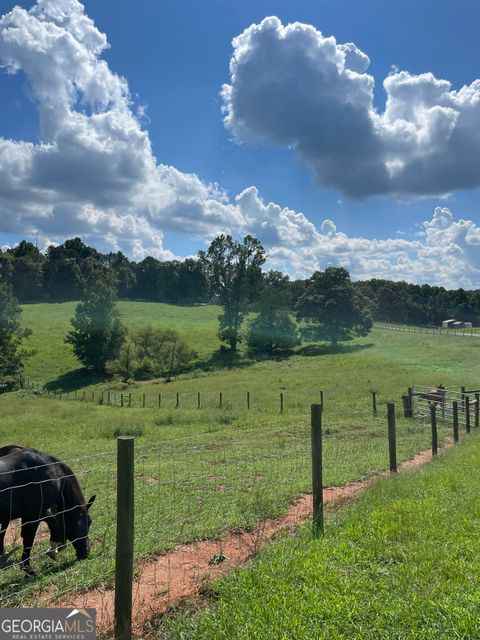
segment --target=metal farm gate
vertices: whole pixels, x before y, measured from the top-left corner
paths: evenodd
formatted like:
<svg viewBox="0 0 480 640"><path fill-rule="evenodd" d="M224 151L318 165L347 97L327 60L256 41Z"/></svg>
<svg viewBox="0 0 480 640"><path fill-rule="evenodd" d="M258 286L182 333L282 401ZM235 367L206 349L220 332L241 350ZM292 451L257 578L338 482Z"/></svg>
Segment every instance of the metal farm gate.
<svg viewBox="0 0 480 640"><path fill-rule="evenodd" d="M415 385L409 389L409 395L411 399L411 405L413 417L426 417L430 415L430 406L435 403L436 409L437 420L442 420L453 425L454 407L454 403L457 403L459 424L466 426L471 424L478 427L479 423L480 395L480 389L469 390L464 387L447 387L442 389L432 386Z"/></svg>

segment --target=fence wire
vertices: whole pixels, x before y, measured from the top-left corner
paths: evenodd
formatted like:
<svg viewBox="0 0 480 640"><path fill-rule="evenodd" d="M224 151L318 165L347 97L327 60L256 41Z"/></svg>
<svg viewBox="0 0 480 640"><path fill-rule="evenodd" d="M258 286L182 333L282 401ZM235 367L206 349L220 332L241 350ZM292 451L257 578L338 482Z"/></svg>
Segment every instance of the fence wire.
<svg viewBox="0 0 480 640"><path fill-rule="evenodd" d="M311 452L309 416L285 416L235 430L218 430L135 447L135 566L133 590L136 631L152 616L161 614L181 598L208 592L211 582L250 557L279 531L298 525L311 515ZM0 568L0 607L25 605L95 607L100 631L112 635L114 619L114 579L117 499L117 460L114 452L100 452L65 460L80 483L85 499L97 495L91 510L93 522L90 532L91 550L89 560L76 562L71 541L54 564L49 557L49 533L43 524L30 558L36 577L26 577L19 567L21 548L18 525L14 523L7 533L7 556ZM365 409L359 405L349 424L326 414L324 418L324 480L326 501L349 498L359 488L358 482L388 467L388 448L384 404L379 400L378 415L365 416ZM397 415L397 446L399 463L430 447L431 437L428 420L406 420ZM440 447L452 436L447 424L439 426ZM16 486L22 486L22 471L13 479ZM68 516L67 507L61 514Z"/></svg>

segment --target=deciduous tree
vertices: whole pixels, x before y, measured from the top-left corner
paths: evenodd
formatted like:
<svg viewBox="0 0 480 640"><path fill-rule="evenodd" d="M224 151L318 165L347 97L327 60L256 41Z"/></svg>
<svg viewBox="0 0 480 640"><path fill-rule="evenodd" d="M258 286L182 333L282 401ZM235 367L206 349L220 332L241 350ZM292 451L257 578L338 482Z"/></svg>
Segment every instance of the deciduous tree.
<svg viewBox="0 0 480 640"><path fill-rule="evenodd" d="M105 371L106 362L117 357L125 335L125 330L120 320L116 305L116 290L114 284L113 274L103 270L99 270L90 276L86 284L84 298L76 307L75 315L71 322L73 329L66 337L66 342L71 344L75 355L86 367L100 373Z"/></svg>
<svg viewBox="0 0 480 640"><path fill-rule="evenodd" d="M20 375L24 365L24 359L29 353L21 348L23 340L31 334L31 330L21 327L20 320L22 312L17 300L13 295L11 287L4 283L0 282L0 379L10 376L17 377Z"/></svg>
<svg viewBox="0 0 480 640"><path fill-rule="evenodd" d="M213 240L207 251L200 251L199 256L209 280L212 291L217 296L223 308L223 313L219 318L220 327L219 334L221 340L227 343L232 351L236 351L238 343L241 339L241 327L250 302L255 298L262 276L261 267L265 261L265 251L259 240L249 235L244 238L242 242L235 241L231 235L220 235Z"/></svg>
<svg viewBox="0 0 480 640"><path fill-rule="evenodd" d="M250 350L259 353L271 354L277 351L284 351L290 349L300 343L295 323L290 316L291 299L292 295L289 278L278 271L270 271L264 275L257 302L255 303L256 317L250 322L247 334L247 340Z"/></svg>
<svg viewBox="0 0 480 640"><path fill-rule="evenodd" d="M338 342L351 340L356 336L366 335L370 331L372 324L367 302L353 286L348 271L343 268L331 267L322 272L317 271L306 281L304 292L298 300L297 309L297 318L305 322L305 326L302 332L307 339L314 340L328 340L334 347Z"/></svg>

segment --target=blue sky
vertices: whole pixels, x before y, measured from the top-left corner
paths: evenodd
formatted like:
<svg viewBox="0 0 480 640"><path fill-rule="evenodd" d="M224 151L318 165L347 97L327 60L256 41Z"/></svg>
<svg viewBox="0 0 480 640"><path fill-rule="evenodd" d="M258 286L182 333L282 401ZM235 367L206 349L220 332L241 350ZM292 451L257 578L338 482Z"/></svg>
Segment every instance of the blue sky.
<svg viewBox="0 0 480 640"><path fill-rule="evenodd" d="M379 167L374 134L367 136L365 152L354 144L364 118L385 111L387 95L382 83L393 70L409 73L409 81L425 73L450 81L452 92L480 78L479 4L472 0L453 3L444 1L314 0L240 2L231 0L174 0L110 1L40 0L41 18L34 3L0 1L0 14L7 16L0 28L0 60L9 72L0 74L1 106L0 137L20 143L0 154L0 245L11 245L21 238L38 236L47 244L77 234L103 249L120 248L138 260L149 252L165 258L196 253L218 231L257 232L272 254L271 265L298 275L331 264L345 264L356 277L376 276L435 281L450 286L480 286L479 229L480 164L475 168L476 147L465 150L465 168L459 160L431 175L425 164L443 163L442 157L463 158L462 142L446 144L436 123L429 128L430 149L423 140L393 160L406 165L406 174L362 188L370 180L361 176L361 190L344 176L365 164L367 177ZM331 167L321 128L336 131L335 105L313 97L324 78L304 66L312 31L298 30L300 63L290 55L284 28L295 21L336 39L337 45L353 42L369 59L369 68L353 70L374 77L373 101L368 115L355 111L347 143L353 147ZM110 76L103 82L111 92L102 105L89 99L90 84L64 63L59 64L59 79L36 81L48 65L54 77L63 50L56 40L43 60L23 30L41 41L45 34L34 25L53 25L79 37L64 17L73 15L84 28L83 17L88 17L90 31L106 35L110 47L86 52L97 61L106 60ZM131 117L139 124L130 141L112 139L113 153L96 154L92 160L79 142L77 127L70 143L60 146L58 135L66 140L71 121L63 125L63 81L78 88L78 97L67 100L69 114L114 111L127 119L119 126L132 127ZM44 145L59 145L57 157L28 175L13 193L7 167L23 170L30 141L42 161L50 150ZM250 37L248 63L238 62L238 81L232 81L229 70L233 38L253 25L259 26L258 47ZM469 140L468 130L477 109L463 100L457 111L463 116L461 141ZM404 144L405 133L398 130L399 117L395 117L391 149ZM153 155L157 163L171 168L159 178L148 176ZM129 168L113 161L129 148L136 149ZM243 197L241 211L234 211L237 195L255 186L257 198ZM237 94L230 102L219 94L224 83L229 83ZM126 79L131 100L123 100L117 77ZM278 16L279 22L269 28L260 26L266 16ZM226 126L221 106L231 110L231 124ZM414 176L425 171L426 193ZM342 121L334 145L343 146ZM14 46L11 40L12 27L22 34ZM439 106L450 114L453 107L442 98ZM15 4L34 14L11 13ZM147 134L152 153L145 149L141 131ZM216 182L223 192L217 197L209 185ZM249 95L256 80L262 86L255 95ZM417 169L417 160L423 153L428 159ZM339 122L345 115L343 101L338 110ZM95 135L105 142L105 131L95 130ZM99 75L86 56L89 72ZM280 57L284 75L275 71ZM276 41L270 46L269 33L275 33ZM473 177L466 181L462 178L470 169ZM444 146L437 153L437 135ZM152 194L142 199L135 190ZM279 206L263 210L270 201ZM75 186L64 187L74 176ZM68 155L76 143L75 158ZM316 67L325 63L320 55Z"/></svg>

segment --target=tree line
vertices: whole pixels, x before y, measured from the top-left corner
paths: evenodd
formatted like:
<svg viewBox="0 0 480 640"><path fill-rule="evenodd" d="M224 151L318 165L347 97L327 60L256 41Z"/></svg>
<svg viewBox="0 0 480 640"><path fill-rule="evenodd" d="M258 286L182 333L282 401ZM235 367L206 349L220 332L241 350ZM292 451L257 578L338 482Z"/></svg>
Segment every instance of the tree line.
<svg viewBox="0 0 480 640"><path fill-rule="evenodd" d="M332 345L369 333L373 320L419 324L438 324L448 316L475 322L480 316L480 291L450 290L438 287L375 279L353 283L346 268L332 267L316 272L309 278L294 281L279 271L263 271L267 253L259 240L249 235L239 242L229 235L220 235L195 259L162 262L150 257L138 263L131 262L121 253L102 254L75 238L55 247L49 247L44 256L33 244L24 241L15 247L0 253L0 377L20 375L27 352L21 346L29 332L21 327L19 301L80 299L71 322L72 328L66 337L79 361L91 371L121 375L124 379L172 375L190 365L197 355L173 328L161 329L146 328L136 332L128 331L121 321L116 305L117 298L186 303L214 301L221 306L218 334L224 348L234 353L243 340L251 353L272 354L292 349L303 341L327 341Z"/></svg>
<svg viewBox="0 0 480 640"><path fill-rule="evenodd" d="M199 257L182 260L161 261L149 256L138 262L129 260L122 252L102 253L84 243L79 237L67 240L61 245L48 247L43 254L35 244L24 240L14 247L0 252L0 282L10 286L15 297L20 303L79 300L83 297L88 280L92 273L102 269L112 273L118 297L122 299L187 304L215 301L226 295L216 270L209 269L206 258L218 253L219 241L215 239L207 252L200 252ZM370 313L373 320L413 324L438 324L449 317L480 324L480 290L467 291L463 289L449 290L427 284L419 285L382 279L372 279L354 283L354 288L370 302ZM309 280L291 280L285 276L280 281L277 276L266 280L265 287L275 292L282 287L282 299L288 297L288 306L293 312ZM232 251L235 242L231 239L228 251Z"/></svg>
<svg viewBox="0 0 480 640"><path fill-rule="evenodd" d="M35 244L23 240L16 246L0 252L0 281L11 286L14 294L20 303L41 302L58 302L78 300L83 297L90 276L97 271L106 270L112 274L118 296L122 299L141 300L179 304L189 304L206 300L208 296L208 283L199 260L187 258L183 261L160 261L152 257L147 257L139 262L130 261L122 252L112 252L104 254L85 244L77 237L66 241L59 246L49 246L43 254Z"/></svg>

